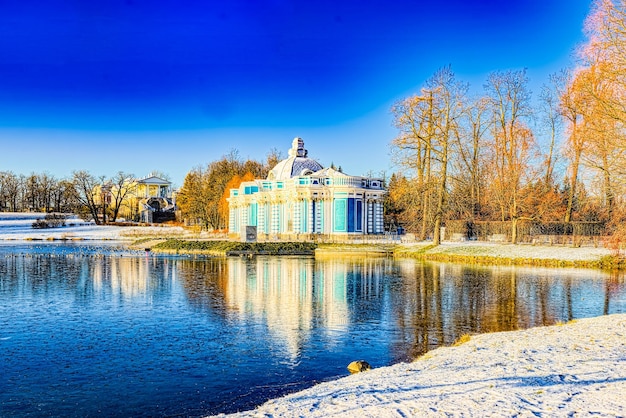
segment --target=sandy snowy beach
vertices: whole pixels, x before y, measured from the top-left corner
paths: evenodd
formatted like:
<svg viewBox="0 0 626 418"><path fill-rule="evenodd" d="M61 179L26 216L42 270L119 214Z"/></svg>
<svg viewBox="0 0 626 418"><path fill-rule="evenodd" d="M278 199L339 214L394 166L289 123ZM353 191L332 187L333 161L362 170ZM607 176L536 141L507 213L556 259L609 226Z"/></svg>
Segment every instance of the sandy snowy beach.
<svg viewBox="0 0 626 418"><path fill-rule="evenodd" d="M357 374L334 381L322 383L309 389L270 401L254 410L235 414L241 417L419 417L462 416L522 417L541 416L547 417L578 416L626 417L626 313L607 316L577 320L566 324L518 331L471 336L470 340L458 346L438 348L412 363L402 363Z"/></svg>

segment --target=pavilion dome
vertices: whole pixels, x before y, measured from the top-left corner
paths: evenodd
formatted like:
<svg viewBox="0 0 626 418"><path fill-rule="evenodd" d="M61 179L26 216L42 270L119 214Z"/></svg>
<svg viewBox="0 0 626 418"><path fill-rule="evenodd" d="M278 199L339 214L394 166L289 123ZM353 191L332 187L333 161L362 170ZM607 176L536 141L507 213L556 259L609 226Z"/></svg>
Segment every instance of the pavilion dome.
<svg viewBox="0 0 626 418"><path fill-rule="evenodd" d="M317 161L307 157L308 152L304 147L304 141L300 138L293 138L291 150L290 148L288 158L281 161L269 172L267 179L270 180L285 180L297 176L309 175L323 169L323 166Z"/></svg>

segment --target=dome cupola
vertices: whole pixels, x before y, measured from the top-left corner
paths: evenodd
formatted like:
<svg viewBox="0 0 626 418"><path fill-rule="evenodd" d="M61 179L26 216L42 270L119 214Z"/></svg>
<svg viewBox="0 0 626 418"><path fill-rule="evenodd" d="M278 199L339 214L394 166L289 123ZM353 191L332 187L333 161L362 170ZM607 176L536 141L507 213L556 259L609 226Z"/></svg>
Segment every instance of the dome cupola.
<svg viewBox="0 0 626 418"><path fill-rule="evenodd" d="M302 176L309 175L323 169L323 166L315 160L308 158L308 152L304 147L304 142L301 138L297 137L292 142L292 146L288 153L288 158L279 162L269 173L267 179L272 181L281 180L285 180L295 176Z"/></svg>

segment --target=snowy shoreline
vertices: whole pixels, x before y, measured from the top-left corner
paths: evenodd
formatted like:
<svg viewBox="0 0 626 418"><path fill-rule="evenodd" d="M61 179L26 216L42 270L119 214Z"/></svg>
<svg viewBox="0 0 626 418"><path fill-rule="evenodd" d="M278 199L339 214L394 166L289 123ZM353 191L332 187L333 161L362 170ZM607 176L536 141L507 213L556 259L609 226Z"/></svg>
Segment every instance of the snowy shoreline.
<svg viewBox="0 0 626 418"><path fill-rule="evenodd" d="M566 324L517 331L475 335L469 341L458 346L439 348L410 363L402 363L365 372L317 385L309 389L269 401L253 410L230 415L241 417L329 417L468 416L591 416L617 417L626 415L626 313L576 320Z"/></svg>

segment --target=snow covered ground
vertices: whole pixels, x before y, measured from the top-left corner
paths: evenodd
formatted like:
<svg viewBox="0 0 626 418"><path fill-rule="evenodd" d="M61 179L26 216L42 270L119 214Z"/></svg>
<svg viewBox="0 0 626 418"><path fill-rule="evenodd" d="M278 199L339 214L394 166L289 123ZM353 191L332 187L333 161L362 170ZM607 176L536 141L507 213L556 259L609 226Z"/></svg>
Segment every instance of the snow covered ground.
<svg viewBox="0 0 626 418"><path fill-rule="evenodd" d="M75 216L68 218L64 227L44 229L33 229L32 224L38 219L42 219L46 214L38 213L0 213L0 240L131 240L135 237L143 235L160 235L166 230L162 227L152 226L130 227L108 226L99 226L92 222L87 222ZM167 235L184 234L183 228L177 227L167 227Z"/></svg>
<svg viewBox="0 0 626 418"><path fill-rule="evenodd" d="M464 416L520 417L543 416L587 416L620 417L626 416L626 313L574 321L567 324L517 331L471 336L469 341L459 346L439 348L412 362L372 370L334 381L322 383L309 389L270 401L254 410L234 415L243 417L416 417ZM374 363L376 359L364 359Z"/></svg>
<svg viewBox="0 0 626 418"><path fill-rule="evenodd" d="M497 257L511 259L540 259L574 261L590 261L599 259L605 256L612 255L609 249L601 247L577 247L562 245L534 245L526 244L516 245L505 243L475 242L445 242L441 245L425 252L427 253L452 254L470 256L475 255Z"/></svg>

